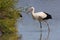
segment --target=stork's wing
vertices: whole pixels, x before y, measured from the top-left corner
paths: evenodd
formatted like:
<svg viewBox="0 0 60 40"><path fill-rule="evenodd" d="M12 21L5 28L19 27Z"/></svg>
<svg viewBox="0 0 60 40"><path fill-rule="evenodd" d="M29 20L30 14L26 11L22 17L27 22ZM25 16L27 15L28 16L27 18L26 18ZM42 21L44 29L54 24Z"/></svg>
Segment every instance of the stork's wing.
<svg viewBox="0 0 60 40"><path fill-rule="evenodd" d="M48 16L43 12L39 12L37 13L36 14L36 15L42 18L46 18Z"/></svg>

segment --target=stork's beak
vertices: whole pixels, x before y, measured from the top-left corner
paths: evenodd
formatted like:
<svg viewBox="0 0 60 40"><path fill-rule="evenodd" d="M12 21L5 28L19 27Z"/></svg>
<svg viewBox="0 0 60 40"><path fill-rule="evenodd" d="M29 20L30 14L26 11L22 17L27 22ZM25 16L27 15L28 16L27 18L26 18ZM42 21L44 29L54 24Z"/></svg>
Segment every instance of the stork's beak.
<svg viewBox="0 0 60 40"><path fill-rule="evenodd" d="M30 11L25 12L28 14Z"/></svg>
<svg viewBox="0 0 60 40"><path fill-rule="evenodd" d="M31 11L30 7L27 11L27 14L31 12Z"/></svg>

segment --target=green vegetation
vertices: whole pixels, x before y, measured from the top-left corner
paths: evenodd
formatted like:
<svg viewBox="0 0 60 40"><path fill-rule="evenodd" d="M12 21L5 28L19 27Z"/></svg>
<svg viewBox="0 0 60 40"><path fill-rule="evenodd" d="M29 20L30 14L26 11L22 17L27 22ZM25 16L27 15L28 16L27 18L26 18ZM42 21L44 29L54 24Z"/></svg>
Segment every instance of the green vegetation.
<svg viewBox="0 0 60 40"><path fill-rule="evenodd" d="M0 35L0 40L18 40L18 34L17 33L18 31L15 24L17 20L20 16L20 11L19 10L15 8L15 6L18 0L17 1L15 0L0 0L0 33L1 31L2 35Z"/></svg>

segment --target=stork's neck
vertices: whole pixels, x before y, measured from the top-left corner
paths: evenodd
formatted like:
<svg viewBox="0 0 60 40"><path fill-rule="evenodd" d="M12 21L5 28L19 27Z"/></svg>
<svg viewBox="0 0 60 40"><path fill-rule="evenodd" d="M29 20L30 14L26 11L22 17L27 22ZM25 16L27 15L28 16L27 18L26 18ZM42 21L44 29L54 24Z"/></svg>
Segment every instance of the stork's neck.
<svg viewBox="0 0 60 40"><path fill-rule="evenodd" d="M33 16L34 14L34 10L35 12L34 8L31 13L32 13Z"/></svg>

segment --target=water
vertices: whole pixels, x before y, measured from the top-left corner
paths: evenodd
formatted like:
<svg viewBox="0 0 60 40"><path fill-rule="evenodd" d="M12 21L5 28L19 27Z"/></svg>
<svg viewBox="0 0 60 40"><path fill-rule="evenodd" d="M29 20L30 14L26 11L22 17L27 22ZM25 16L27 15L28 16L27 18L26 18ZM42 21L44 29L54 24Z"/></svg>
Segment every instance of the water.
<svg viewBox="0 0 60 40"><path fill-rule="evenodd" d="M60 0L19 0L18 6L16 7L21 7L34 6L36 10L35 11L35 12L42 11L48 12L48 13L52 15L53 19L48 21L49 25L50 25L50 29L49 40L60 40L60 4L59 6ZM20 34L22 34L22 40L39 40L40 38L40 34L41 34L39 26L39 23L36 21L32 19L31 14L27 15L26 13L22 12L23 18L23 24L20 19L18 22L18 29ZM43 23L43 29L41 30L43 30L42 34L43 40L45 40L46 36L47 38L47 34L48 32L47 27L45 23Z"/></svg>

